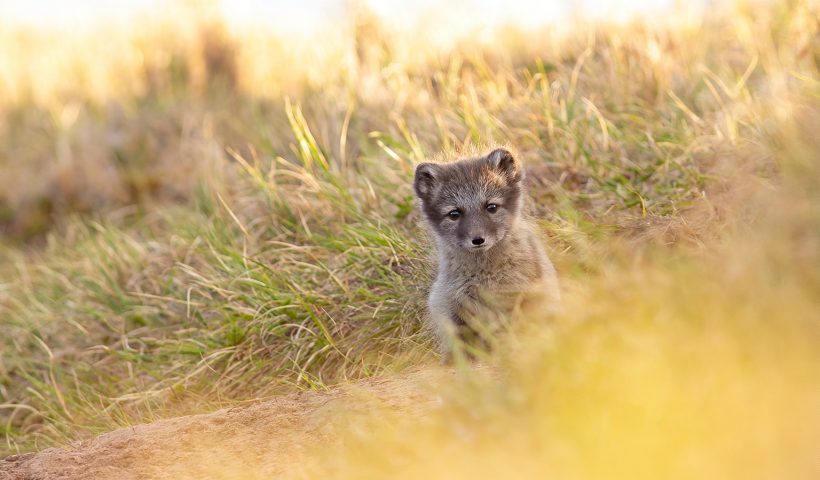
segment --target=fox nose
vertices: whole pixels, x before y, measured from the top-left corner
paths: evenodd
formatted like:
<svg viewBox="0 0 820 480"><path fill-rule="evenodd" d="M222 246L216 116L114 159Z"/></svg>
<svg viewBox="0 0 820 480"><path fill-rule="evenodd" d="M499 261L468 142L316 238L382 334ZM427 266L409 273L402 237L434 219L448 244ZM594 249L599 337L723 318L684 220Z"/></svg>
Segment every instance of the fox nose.
<svg viewBox="0 0 820 480"><path fill-rule="evenodd" d="M485 241L485 239L481 237L476 237L472 239L472 244L476 246L482 245Z"/></svg>

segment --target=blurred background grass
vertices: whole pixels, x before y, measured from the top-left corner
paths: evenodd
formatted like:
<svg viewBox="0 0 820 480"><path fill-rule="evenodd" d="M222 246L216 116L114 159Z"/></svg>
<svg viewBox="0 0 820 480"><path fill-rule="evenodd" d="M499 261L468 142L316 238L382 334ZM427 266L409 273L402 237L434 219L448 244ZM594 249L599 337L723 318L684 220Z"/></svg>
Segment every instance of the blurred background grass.
<svg viewBox="0 0 820 480"><path fill-rule="evenodd" d="M316 473L382 478L400 466L410 476L467 476L519 464L523 476L547 469L563 476L811 478L810 445L818 443L817 326L820 297L818 169L820 118L818 6L812 1L736 2L683 13L617 19L570 15L543 27L512 22L462 26L442 36L443 19L396 25L375 5L348 3L335 21L288 29L236 23L213 2L182 2L117 23L94 22L75 29L0 21L0 426L3 454L38 449L121 426L384 373L437 361L422 325L424 298L431 274L430 245L416 213L410 181L415 164L444 152L499 142L514 145L527 165L532 206L564 283L568 306L559 318L533 320L534 327L489 361L508 373L501 382L469 373L445 399L441 413L410 427L387 412L367 420L372 436L352 438L344 455L317 459ZM445 12L467 20L457 4Z"/></svg>

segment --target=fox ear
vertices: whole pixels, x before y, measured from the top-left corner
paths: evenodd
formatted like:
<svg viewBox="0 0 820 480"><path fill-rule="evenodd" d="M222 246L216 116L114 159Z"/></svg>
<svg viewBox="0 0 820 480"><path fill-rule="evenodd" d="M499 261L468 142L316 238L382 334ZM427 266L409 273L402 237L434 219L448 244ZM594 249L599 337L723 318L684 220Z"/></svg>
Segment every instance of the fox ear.
<svg viewBox="0 0 820 480"><path fill-rule="evenodd" d="M432 194L435 188L437 180L436 176L439 170L439 166L432 163L421 163L416 167L414 182L414 188L417 195L422 199L428 199Z"/></svg>
<svg viewBox="0 0 820 480"><path fill-rule="evenodd" d="M523 173L522 167L519 161L506 149L498 148L486 156L492 167L504 175L512 183L517 183L522 179Z"/></svg>

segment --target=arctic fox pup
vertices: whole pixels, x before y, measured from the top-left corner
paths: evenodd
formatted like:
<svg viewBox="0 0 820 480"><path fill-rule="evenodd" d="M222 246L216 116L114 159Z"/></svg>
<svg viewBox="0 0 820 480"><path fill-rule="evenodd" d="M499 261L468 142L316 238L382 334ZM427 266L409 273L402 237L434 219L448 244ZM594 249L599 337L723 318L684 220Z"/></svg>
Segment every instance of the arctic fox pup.
<svg viewBox="0 0 820 480"><path fill-rule="evenodd" d="M457 342L487 344L495 329L514 314L542 313L558 305L559 295L556 273L540 242L536 227L522 215L522 204L524 200L523 169L519 161L506 149L496 149L485 156L465 159L450 163L420 163L415 171L414 189L421 201L422 212L435 237L438 253L438 266L436 278L429 295L428 303L431 325L438 338L442 353L449 358Z"/></svg>

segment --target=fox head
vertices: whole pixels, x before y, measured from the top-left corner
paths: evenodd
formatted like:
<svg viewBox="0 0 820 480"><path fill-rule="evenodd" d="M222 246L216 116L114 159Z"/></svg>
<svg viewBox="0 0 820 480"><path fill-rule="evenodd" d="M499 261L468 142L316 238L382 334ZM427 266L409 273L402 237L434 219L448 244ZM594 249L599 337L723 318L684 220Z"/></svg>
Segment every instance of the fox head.
<svg viewBox="0 0 820 480"><path fill-rule="evenodd" d="M421 201L423 213L439 240L468 251L477 252L489 250L506 236L519 216L521 203L523 171L521 163L506 149L496 149L485 156L441 164L431 163L420 163L415 171L414 189Z"/></svg>

